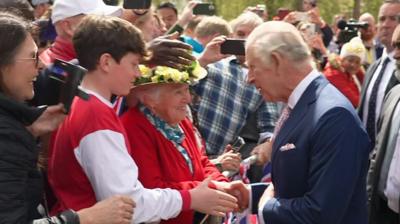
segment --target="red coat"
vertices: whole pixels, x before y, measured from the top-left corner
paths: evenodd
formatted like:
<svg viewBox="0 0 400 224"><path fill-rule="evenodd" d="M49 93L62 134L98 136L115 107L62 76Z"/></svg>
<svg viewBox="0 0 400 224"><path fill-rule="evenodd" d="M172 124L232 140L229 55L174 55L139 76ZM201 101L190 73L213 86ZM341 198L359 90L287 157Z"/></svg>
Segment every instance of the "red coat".
<svg viewBox="0 0 400 224"><path fill-rule="evenodd" d="M167 139L152 125L141 111L137 108L132 108L122 116L122 122L125 127L130 143L132 153L131 154L139 169L139 179L145 188L156 188L191 189L195 187L208 176L212 176L212 180L224 181L228 181L217 169L201 151L197 144L194 130L191 122L187 119L183 120L180 125L185 135L182 145L186 150L192 162L194 173L192 174L184 158L171 141ZM182 212L176 218L160 222L163 223L189 224L193 222L193 211Z"/></svg>
<svg viewBox="0 0 400 224"><path fill-rule="evenodd" d="M324 71L324 74L329 81L344 95L348 98L354 107L357 108L359 103L360 92L359 88L351 75L338 69L334 68L328 64ZM356 74L356 76L360 83L361 86L363 81L364 76L364 72L360 69Z"/></svg>

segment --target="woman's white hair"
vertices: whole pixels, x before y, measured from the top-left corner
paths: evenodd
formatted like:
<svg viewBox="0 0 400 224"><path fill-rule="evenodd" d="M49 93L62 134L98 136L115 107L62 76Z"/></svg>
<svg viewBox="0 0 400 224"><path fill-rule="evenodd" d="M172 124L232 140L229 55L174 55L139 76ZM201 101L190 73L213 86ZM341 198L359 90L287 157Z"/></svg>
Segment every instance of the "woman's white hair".
<svg viewBox="0 0 400 224"><path fill-rule="evenodd" d="M157 103L159 102L161 93L162 93L163 85L148 85L150 86L137 87L139 88L133 91L135 91L134 94L141 103L147 106L150 106L145 104L149 103L144 101L146 98L149 99L154 102Z"/></svg>
<svg viewBox="0 0 400 224"><path fill-rule="evenodd" d="M284 56L290 60L296 66L301 66L305 63L311 64L311 53L307 45L303 39L299 31L292 25L288 23L280 21L271 21L263 24L257 27L249 36L246 42L246 49L253 48L255 55L261 59L265 65L269 65L271 58L271 53L276 52Z"/></svg>

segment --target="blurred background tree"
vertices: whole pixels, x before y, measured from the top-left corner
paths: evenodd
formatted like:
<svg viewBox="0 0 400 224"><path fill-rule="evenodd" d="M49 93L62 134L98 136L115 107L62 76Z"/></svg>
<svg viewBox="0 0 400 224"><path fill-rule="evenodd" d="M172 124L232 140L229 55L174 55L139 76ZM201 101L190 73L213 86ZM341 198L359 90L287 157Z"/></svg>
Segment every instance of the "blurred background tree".
<svg viewBox="0 0 400 224"><path fill-rule="evenodd" d="M327 23L331 24L335 14L344 14L348 18L358 18L359 15L365 12L369 12L375 16L377 16L380 4L382 4L382 0L317 0L317 4L320 10L320 13ZM302 4L302 0L209 0L204 2L213 2L216 6L218 15L223 17L224 19L231 20L237 16L245 9L249 6L255 6L258 4L265 4L268 9L269 19L276 15L278 8L287 8L293 10L301 10ZM182 9L188 0L169 0L178 6L178 9ZM167 0L153 0L153 5L155 5Z"/></svg>

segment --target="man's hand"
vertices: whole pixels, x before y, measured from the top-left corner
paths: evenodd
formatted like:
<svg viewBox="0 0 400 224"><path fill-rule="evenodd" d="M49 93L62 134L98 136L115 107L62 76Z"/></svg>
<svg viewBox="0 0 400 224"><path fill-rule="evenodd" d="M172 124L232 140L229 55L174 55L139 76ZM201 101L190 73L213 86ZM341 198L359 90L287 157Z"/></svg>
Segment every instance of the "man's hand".
<svg viewBox="0 0 400 224"><path fill-rule="evenodd" d="M64 120L66 116L64 113L64 109L62 104L57 104L59 105L51 106L47 107L46 109L41 115L32 125L27 127L27 128L31 133L33 136L37 137L48 133L53 131L57 129L60 123Z"/></svg>
<svg viewBox="0 0 400 224"><path fill-rule="evenodd" d="M256 164L259 165L263 165L269 162L270 162L272 154L272 143L271 141L267 141L255 147L251 153L253 155L257 155L257 160Z"/></svg>
<svg viewBox="0 0 400 224"><path fill-rule="evenodd" d="M240 153L236 153L232 151L232 146L228 144L225 148L224 153L217 157L214 161L212 162L221 164L222 170L223 171L231 171L238 172L240 167L241 159L241 155Z"/></svg>
<svg viewBox="0 0 400 224"><path fill-rule="evenodd" d="M218 190L225 192L235 197L238 201L239 209L234 211L241 211L245 210L248 206L249 198L249 191L246 186L243 182L238 180L239 181L227 182L221 182L213 181Z"/></svg>
<svg viewBox="0 0 400 224"><path fill-rule="evenodd" d="M104 200L97 203L93 206L89 208L83 209L77 212L79 216L80 222L82 224L131 224L134 211L135 203L130 197L124 196L114 196L105 200Z"/></svg>
<svg viewBox="0 0 400 224"><path fill-rule="evenodd" d="M213 38L206 46L202 54L201 55L198 60L201 66L205 67L209 64L214 63L220 60L229 56L231 55L229 55L221 54L221 44L226 40L226 36L218 36L214 38Z"/></svg>
<svg viewBox="0 0 400 224"><path fill-rule="evenodd" d="M148 43L148 49L151 53L151 57L147 63L153 65L162 65L178 69L180 69L184 66L190 65L195 59L191 54L192 47L189 45L177 40L179 34L177 32L172 34L156 38Z"/></svg>
<svg viewBox="0 0 400 224"><path fill-rule="evenodd" d="M231 212L237 209L238 207L236 198L228 194L218 190L214 190L208 187L210 181L210 177L205 180L197 187L189 191L191 196L191 209L207 214L218 216L224 216L226 212Z"/></svg>

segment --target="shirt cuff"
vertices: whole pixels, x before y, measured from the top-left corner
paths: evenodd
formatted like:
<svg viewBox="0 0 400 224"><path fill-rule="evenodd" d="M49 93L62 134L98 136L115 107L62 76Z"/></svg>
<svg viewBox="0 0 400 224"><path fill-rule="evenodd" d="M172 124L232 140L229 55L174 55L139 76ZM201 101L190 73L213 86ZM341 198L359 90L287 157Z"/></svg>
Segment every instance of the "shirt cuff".
<svg viewBox="0 0 400 224"><path fill-rule="evenodd" d="M263 204L259 205L258 208L258 218L259 224L265 224L264 220L263 211L264 208L267 203L271 198L270 197L266 199L264 203L263 201Z"/></svg>
<svg viewBox="0 0 400 224"><path fill-rule="evenodd" d="M258 144L264 143L265 141L271 138L272 138L273 134L274 133L268 132L262 132L264 133L260 133L259 136L260 136L258 142Z"/></svg>
<svg viewBox="0 0 400 224"><path fill-rule="evenodd" d="M187 190L182 190L178 192L181 194L182 202L182 211L188 211L192 209L190 207L191 203L191 196L189 191Z"/></svg>

